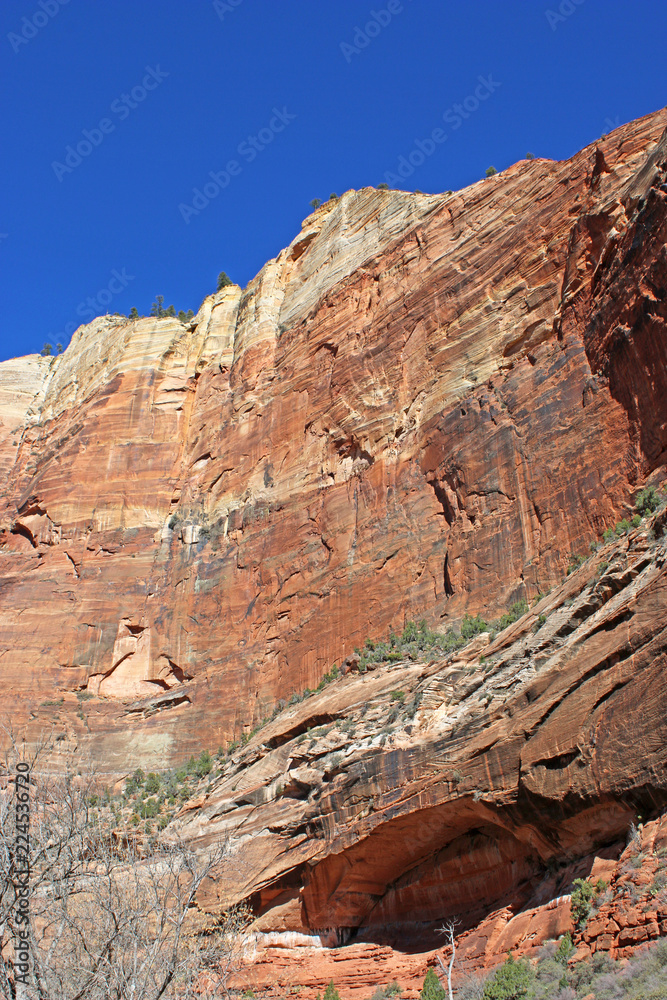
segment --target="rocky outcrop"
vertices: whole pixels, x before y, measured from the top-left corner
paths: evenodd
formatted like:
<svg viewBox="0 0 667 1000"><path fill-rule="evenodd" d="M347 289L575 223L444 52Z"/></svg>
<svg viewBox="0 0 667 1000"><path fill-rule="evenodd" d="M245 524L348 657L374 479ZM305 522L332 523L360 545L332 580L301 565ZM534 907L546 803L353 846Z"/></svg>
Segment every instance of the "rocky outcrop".
<svg viewBox="0 0 667 1000"><path fill-rule="evenodd" d="M437 942L436 929L449 919L459 920L462 931L474 927L479 948L480 922L493 918L484 936L500 940L499 952L482 948L487 957L505 953L512 934L521 938L533 918L554 937L570 905L545 920L541 912L569 891L573 879L594 872L594 859L617 859L634 820L658 814L667 806L667 724L665 717L667 634L664 619L667 509L623 538L609 543L566 578L565 582L492 640L486 632L446 659L385 664L365 673L353 671L279 714L230 759L200 797L188 804L168 831L202 846L227 838L231 856L201 906L212 909L242 899L251 900L258 915L257 931L317 934L327 946L353 940L405 949L407 923L409 943ZM517 923L505 933L505 924L518 913Z"/></svg>
<svg viewBox="0 0 667 1000"><path fill-rule="evenodd" d="M85 745L112 771L166 763L248 732L280 699L309 686L365 639L420 616L446 627L468 610L493 615L514 599L534 596L560 580L570 557L624 514L635 488L662 467L664 448L664 148L660 138L667 116L660 112L625 126L565 162L525 161L457 193L430 196L365 189L327 203L306 220L298 237L244 289L232 287L206 299L193 321L101 318L78 330L64 356L0 364L1 456L5 473L0 526L0 608L3 703L17 725L29 720L33 733L50 724L72 744ZM72 712L76 689L95 696ZM63 696L61 709L43 705Z"/></svg>
<svg viewBox="0 0 667 1000"><path fill-rule="evenodd" d="M573 937L578 947L577 958L585 957L597 951L604 951L616 958L630 957L637 948L667 934L667 815L659 820L645 825L639 824L639 829L605 879L594 897L591 915Z"/></svg>
<svg viewBox="0 0 667 1000"><path fill-rule="evenodd" d="M526 161L457 193L431 196L365 189L328 202L305 220L300 234L243 290L233 285L206 299L192 322L104 317L79 329L65 355L0 363L0 680L4 710L29 739L51 728L63 748L90 753L108 773L169 767L194 752L244 739L166 830L202 847L226 837L230 858L198 898L206 912L245 899L253 906L259 951L271 944L350 945L325 961L342 962L357 954L397 972L395 948L421 957L403 962L401 975L417 977L442 940L442 920L459 919L461 968L493 965L510 946L526 952L567 926L571 880L610 868L613 886L623 887L626 833L639 814L654 822L667 805L665 509L607 543L569 574L606 530L630 512L639 487L664 485L667 436L665 327L667 115L663 110L624 127L565 162ZM480 633L465 648L365 666L352 650L420 618L442 633L469 613L491 619L520 599L531 609L499 634ZM626 890L636 916L622 918L611 896L576 940L582 954L605 949L617 955L664 932L663 914L637 887ZM343 675L331 681L331 664L346 661Z"/></svg>
<svg viewBox="0 0 667 1000"><path fill-rule="evenodd" d="M481 983L492 970L506 959L508 952L531 960L544 956L543 946L569 933L576 943L570 964L589 959L594 951L604 951L616 960L626 959L667 932L667 849L665 842L667 818L645 824L616 861L600 857L560 869L562 878L586 877L597 888L589 917L581 931L573 924L570 908L571 897L568 893L544 904L515 913L510 906L492 912L476 927L457 934L453 981L455 989ZM314 939L292 932L256 933L244 965L237 977L237 986L258 990L268 997L284 996L286 988L296 989L306 1000L313 1000L333 978L340 993L353 999L367 997L373 989L397 982L405 1000L418 1000L427 968L432 967L442 977L440 960L449 965L449 948L434 948L425 940L420 951L407 923L398 947L369 943L353 943L344 948L327 948Z"/></svg>

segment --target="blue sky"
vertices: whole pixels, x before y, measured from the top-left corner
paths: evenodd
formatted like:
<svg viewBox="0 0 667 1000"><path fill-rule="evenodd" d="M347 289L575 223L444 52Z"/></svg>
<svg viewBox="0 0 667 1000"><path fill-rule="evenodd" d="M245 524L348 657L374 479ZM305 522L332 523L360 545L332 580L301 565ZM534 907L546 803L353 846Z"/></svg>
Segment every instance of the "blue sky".
<svg viewBox="0 0 667 1000"><path fill-rule="evenodd" d="M480 178L491 163L500 171L529 152L563 159L611 128L665 105L665 4L646 0L501 0L451 3L440 0L112 0L3 0L0 11L4 154L1 159L0 268L3 309L0 330L0 360L39 350L46 341L67 343L73 329L94 312L148 312L157 293L178 309L197 309L223 269L242 286L297 233L313 198L394 179L390 185L433 192L459 188ZM420 146L424 162L398 183L398 170ZM440 127L439 144L429 138Z"/></svg>

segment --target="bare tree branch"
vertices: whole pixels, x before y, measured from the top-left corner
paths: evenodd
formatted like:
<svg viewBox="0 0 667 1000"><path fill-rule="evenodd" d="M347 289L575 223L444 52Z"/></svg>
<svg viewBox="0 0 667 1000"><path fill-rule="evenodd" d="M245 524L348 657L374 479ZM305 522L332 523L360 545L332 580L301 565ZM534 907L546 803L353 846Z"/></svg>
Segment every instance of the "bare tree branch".
<svg viewBox="0 0 667 1000"><path fill-rule="evenodd" d="M197 854L180 842L144 845L141 854L130 837L118 836L109 819L91 813L89 804L99 782L93 768L65 761L65 770L51 771L53 746L47 741L33 748L22 746L10 732L9 749L0 763L0 996L20 1000L13 947L18 927L18 897L14 882L16 871L16 819L14 788L17 760L30 763L30 983L23 993L27 1000L158 1000L177 997L181 1000L226 992L228 979L238 962L243 933L250 916L245 908L232 909L214 920L203 936L186 932L196 912L196 895L205 879L213 877L227 854L226 843Z"/></svg>
<svg viewBox="0 0 667 1000"><path fill-rule="evenodd" d="M436 956L442 972L446 976L447 980L448 994L449 1000L453 1000L452 983L452 972L454 964L456 951L456 945L455 930L459 923L459 920L450 920L436 931L446 934L447 940L445 947L451 947L450 965L446 968L441 955Z"/></svg>

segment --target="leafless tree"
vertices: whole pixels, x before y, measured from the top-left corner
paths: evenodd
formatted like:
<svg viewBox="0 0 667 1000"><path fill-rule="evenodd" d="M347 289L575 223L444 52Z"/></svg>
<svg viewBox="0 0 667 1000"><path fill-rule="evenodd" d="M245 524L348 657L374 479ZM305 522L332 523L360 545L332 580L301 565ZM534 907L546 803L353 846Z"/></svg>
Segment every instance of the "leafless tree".
<svg viewBox="0 0 667 1000"><path fill-rule="evenodd" d="M441 956L437 954L437 960L440 966L442 972L447 978L448 994L449 1000L453 1000L452 983L452 972L454 964L456 951L456 944L455 931L458 924L458 920L450 920L436 931L446 934L446 942L445 947L451 948L451 954L448 967L446 967Z"/></svg>
<svg viewBox="0 0 667 1000"><path fill-rule="evenodd" d="M68 767L54 774L45 767L51 747L45 742L27 757L13 744L0 771L0 996L29 1000L142 1000L219 996L237 963L248 913L241 907L210 919L201 933L195 928L196 894L205 879L212 877L226 855L225 844L205 853L196 853L180 843L146 843L131 834L119 839L108 821L93 813L88 803L99 786L93 771ZM17 756L30 763L30 905L29 934L30 967L27 986L20 983L14 959L14 943L21 925L17 885L16 820L14 779Z"/></svg>

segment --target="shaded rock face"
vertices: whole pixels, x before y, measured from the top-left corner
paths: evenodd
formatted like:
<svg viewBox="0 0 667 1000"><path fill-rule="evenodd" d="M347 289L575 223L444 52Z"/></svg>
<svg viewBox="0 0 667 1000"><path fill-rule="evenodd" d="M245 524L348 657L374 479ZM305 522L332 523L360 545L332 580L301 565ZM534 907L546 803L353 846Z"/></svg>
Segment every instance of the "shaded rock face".
<svg viewBox="0 0 667 1000"><path fill-rule="evenodd" d="M667 933L667 816L659 820L646 824L615 861L603 856L585 859L561 869L561 878L585 877L600 889L593 896L590 916L580 931L572 922L570 893L517 913L509 906L490 912L475 928L457 933L453 981L454 989L482 982L510 953L532 959L544 956L543 945L569 932L576 946L571 963L589 959L593 953L601 951L620 961ZM255 934L255 949L238 982L249 982L270 996L283 996L288 985L309 1000L313 1000L333 978L340 993L353 998L369 996L369 989L398 981L407 1000L418 1000L427 968L440 970L439 957L448 966L450 950L423 939L421 951L409 925L404 925L396 948L377 943L357 942L334 950L301 933L271 931L265 918L263 925L267 930Z"/></svg>
<svg viewBox="0 0 667 1000"><path fill-rule="evenodd" d="M664 380L664 111L630 124L566 162L526 161L450 196L364 190L324 205L305 221L300 235L242 291L234 286L206 299L193 322L106 317L79 329L64 356L0 364L0 459L5 474L0 511L0 608L3 702L19 724L30 708L35 729L52 724L115 770L166 763L245 732L282 697L316 684L326 669L366 639L421 616L446 625L470 610L492 615L515 598L532 597L561 578L570 555L623 516L633 488L662 465L665 433ZM39 705L77 688L96 695L81 717L65 706L55 713Z"/></svg>

